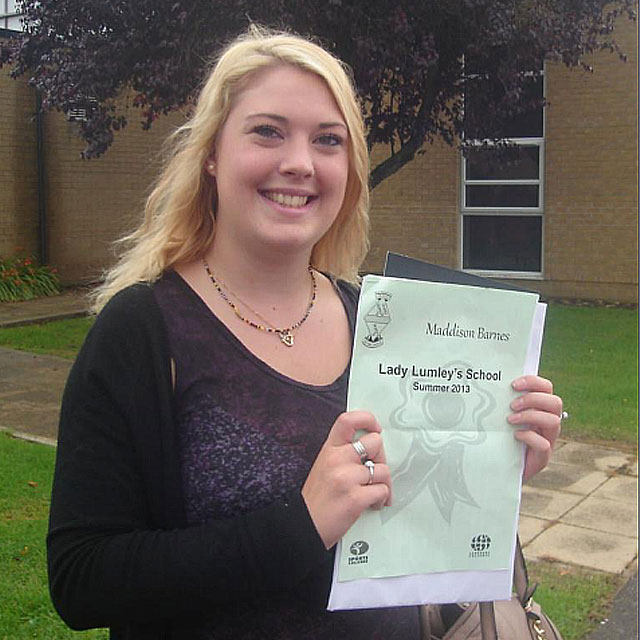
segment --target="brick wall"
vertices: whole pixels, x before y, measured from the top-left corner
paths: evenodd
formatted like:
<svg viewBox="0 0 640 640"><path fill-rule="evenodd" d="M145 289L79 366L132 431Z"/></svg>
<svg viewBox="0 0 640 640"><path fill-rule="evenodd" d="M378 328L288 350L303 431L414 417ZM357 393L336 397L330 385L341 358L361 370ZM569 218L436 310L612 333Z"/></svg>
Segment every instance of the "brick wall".
<svg viewBox="0 0 640 640"><path fill-rule="evenodd" d="M94 280L113 260L112 242L138 225L148 188L158 169L158 155L162 142L181 119L178 115L161 119L155 123L153 132L143 131L139 125L140 118L139 111L130 109L128 126L116 136L115 143L103 157L89 161L80 159L83 144L77 133L77 124L66 120L60 113L46 114L44 135L46 172L47 214L49 229L49 248L50 262L58 268L64 282L75 283Z"/></svg>
<svg viewBox="0 0 640 640"><path fill-rule="evenodd" d="M34 116L36 109L35 92L20 82L16 82L9 77L7 67L0 70L0 256L12 255L17 247L28 253L36 253L38 246L38 201L36 147L36 127Z"/></svg>
<svg viewBox="0 0 640 640"><path fill-rule="evenodd" d="M398 172L380 183L372 193L371 219L372 223L371 249L364 265L365 270L382 272L386 250L401 253L451 267L457 266L457 251L459 227L458 210L458 197L460 177L460 160L456 150L440 142L426 148L426 153L418 156ZM372 155L372 168L383 158L383 150L379 150Z"/></svg>
<svg viewBox="0 0 640 640"><path fill-rule="evenodd" d="M615 36L629 56L628 63L622 63L615 54L601 53L592 59L594 70L593 74L567 69L559 65L550 66L547 81L547 93L551 102L546 119L545 266L544 292L554 296L590 297L637 302L638 266L637 259L638 187L637 124L637 45L635 25L625 19L618 24Z"/></svg>

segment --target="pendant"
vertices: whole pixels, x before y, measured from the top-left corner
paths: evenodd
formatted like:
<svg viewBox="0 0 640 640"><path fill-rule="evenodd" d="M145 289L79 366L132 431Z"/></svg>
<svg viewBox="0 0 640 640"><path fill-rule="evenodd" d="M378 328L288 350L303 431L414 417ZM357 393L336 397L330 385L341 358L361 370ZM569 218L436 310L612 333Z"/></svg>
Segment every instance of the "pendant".
<svg viewBox="0 0 640 640"><path fill-rule="evenodd" d="M294 337L292 333L288 330L278 331L278 335L282 343L288 347L294 346Z"/></svg>

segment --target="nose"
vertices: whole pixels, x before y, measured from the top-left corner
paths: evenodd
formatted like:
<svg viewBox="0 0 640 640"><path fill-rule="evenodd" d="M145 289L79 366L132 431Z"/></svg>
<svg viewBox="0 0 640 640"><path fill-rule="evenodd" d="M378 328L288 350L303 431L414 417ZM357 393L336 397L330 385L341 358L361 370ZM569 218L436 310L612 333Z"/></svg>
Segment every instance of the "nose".
<svg viewBox="0 0 640 640"><path fill-rule="evenodd" d="M291 140L282 150L284 151L280 165L280 171L283 175L303 177L309 177L313 176L315 172L313 154L310 142L307 139Z"/></svg>

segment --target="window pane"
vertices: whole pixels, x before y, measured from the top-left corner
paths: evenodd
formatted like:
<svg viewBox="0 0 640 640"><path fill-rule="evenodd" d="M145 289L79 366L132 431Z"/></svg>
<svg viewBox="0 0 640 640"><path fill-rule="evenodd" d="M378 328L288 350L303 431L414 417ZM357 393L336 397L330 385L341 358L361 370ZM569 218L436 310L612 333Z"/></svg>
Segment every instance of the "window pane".
<svg viewBox="0 0 640 640"><path fill-rule="evenodd" d="M463 216L463 268L470 269L541 272L542 238L542 218L538 216Z"/></svg>
<svg viewBox="0 0 640 640"><path fill-rule="evenodd" d="M466 180L539 179L539 146L516 146L501 151L496 149L486 148L468 151L466 158Z"/></svg>
<svg viewBox="0 0 640 640"><path fill-rule="evenodd" d="M543 137L543 108L541 106L537 108L528 110L507 120L504 129L504 137ZM543 95L543 81L542 77L538 77L527 84L524 89L523 94L525 100L530 100L541 99Z"/></svg>
<svg viewBox="0 0 640 640"><path fill-rule="evenodd" d="M543 95L543 79L530 77L523 82L520 105L537 104L535 108L527 108L516 115L509 116L505 114L502 124L497 128L488 126L486 114L493 113L495 109L511 111L515 105L508 105L504 85L495 79L475 79L470 83L465 95L465 134L468 139L529 137L543 137L543 108L541 102Z"/></svg>
<svg viewBox="0 0 640 640"><path fill-rule="evenodd" d="M524 113L514 117L506 123L503 132L503 137L508 138L521 137L534 138L543 136L543 109L539 108Z"/></svg>
<svg viewBox="0 0 640 640"><path fill-rule="evenodd" d="M22 18L17 16L16 17L12 17L7 20L7 29L17 31L22 31Z"/></svg>
<svg viewBox="0 0 640 640"><path fill-rule="evenodd" d="M539 205L539 185L467 185L465 189L466 191L466 207L481 207L502 208L507 207L530 208L537 208Z"/></svg>

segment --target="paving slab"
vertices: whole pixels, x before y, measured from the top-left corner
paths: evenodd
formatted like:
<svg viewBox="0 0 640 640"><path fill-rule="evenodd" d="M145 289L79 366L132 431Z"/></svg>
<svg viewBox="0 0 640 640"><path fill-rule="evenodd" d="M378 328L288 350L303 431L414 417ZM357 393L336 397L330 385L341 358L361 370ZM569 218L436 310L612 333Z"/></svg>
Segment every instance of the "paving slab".
<svg viewBox="0 0 640 640"><path fill-rule="evenodd" d="M557 439L554 445L554 451L558 451L558 450L566 445L569 441L561 438L560 438L558 439Z"/></svg>
<svg viewBox="0 0 640 640"><path fill-rule="evenodd" d="M571 464L559 463L552 461L544 470L528 481L527 486L536 488L560 490L566 492L586 495L596 490L609 479L609 475L602 471Z"/></svg>
<svg viewBox="0 0 640 640"><path fill-rule="evenodd" d="M74 289L55 296L47 296L28 301L6 302L0 303L0 328L29 324L51 320L85 315L88 307L87 291L83 289Z"/></svg>
<svg viewBox="0 0 640 640"><path fill-rule="evenodd" d="M634 477L620 475L609 478L608 480L592 493L592 497L602 498L627 503L636 507L638 503L638 480Z"/></svg>
<svg viewBox="0 0 640 640"><path fill-rule="evenodd" d="M520 540L522 546L528 545L534 539L552 523L544 519L521 515L519 519L518 533Z"/></svg>
<svg viewBox="0 0 640 640"><path fill-rule="evenodd" d="M559 519L583 500L584 496L578 494L574 494L535 488L527 486L523 486L520 514L530 516L551 520L557 520Z"/></svg>
<svg viewBox="0 0 640 640"><path fill-rule="evenodd" d="M40 355L0 348L0 426L13 431L25 431L41 437L56 440L60 402L65 384L72 362L57 357Z"/></svg>
<svg viewBox="0 0 640 640"><path fill-rule="evenodd" d="M637 510L635 504L590 496L561 518L563 523L594 529L615 534L622 535L637 539L638 528L637 523Z"/></svg>
<svg viewBox="0 0 640 640"><path fill-rule="evenodd" d="M524 554L527 559L534 560L546 559L616 574L622 574L637 556L637 539L565 524L557 523L545 530L528 545L524 549Z"/></svg>
<svg viewBox="0 0 640 640"><path fill-rule="evenodd" d="M589 444L574 442L567 442L564 446L555 450L553 458L555 463L564 463L576 465L588 469L595 469L606 472L612 472L632 464L637 459L633 455L607 448L594 446Z"/></svg>

